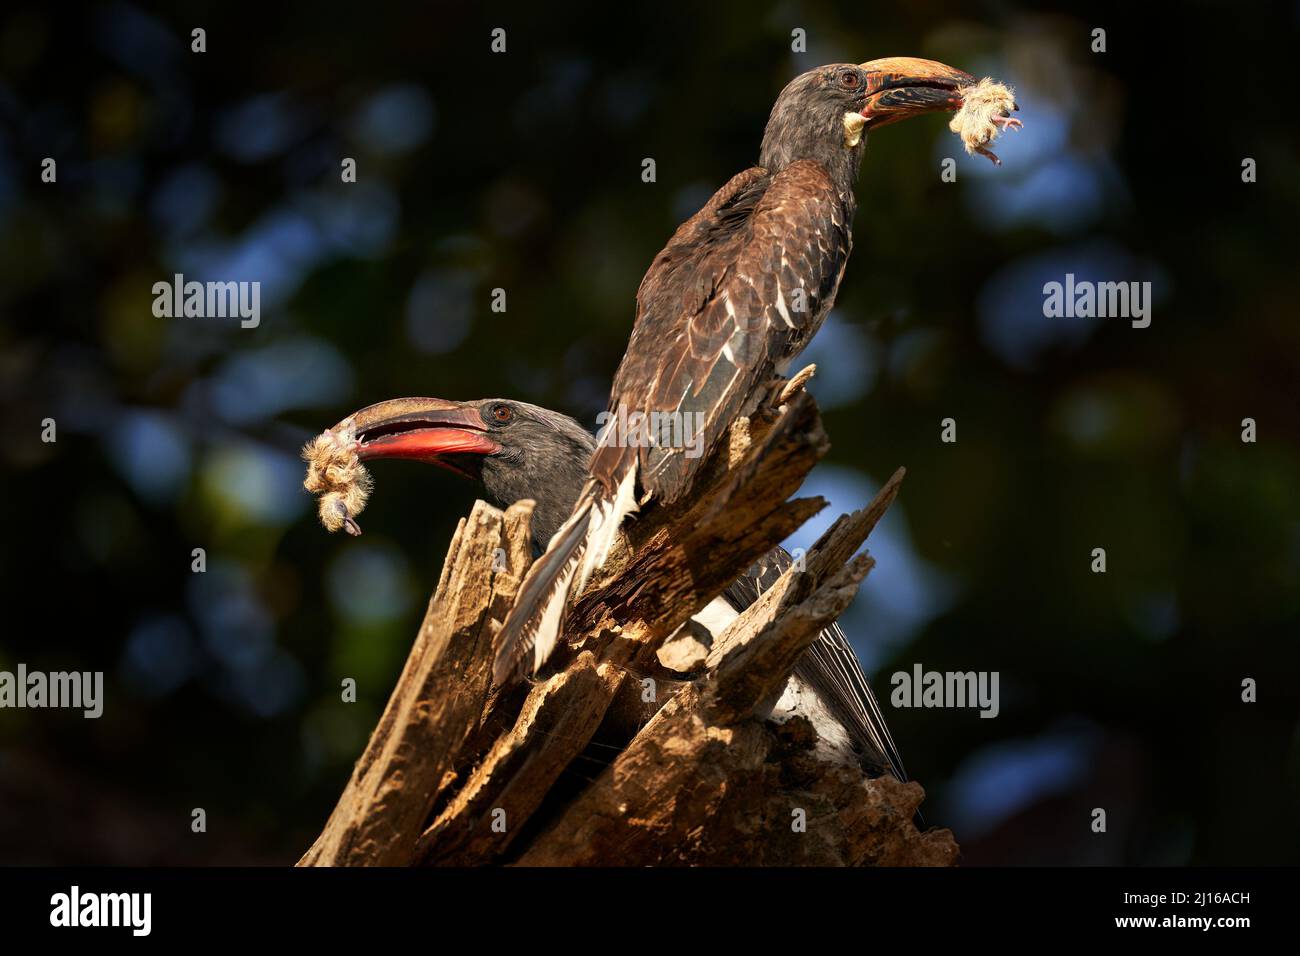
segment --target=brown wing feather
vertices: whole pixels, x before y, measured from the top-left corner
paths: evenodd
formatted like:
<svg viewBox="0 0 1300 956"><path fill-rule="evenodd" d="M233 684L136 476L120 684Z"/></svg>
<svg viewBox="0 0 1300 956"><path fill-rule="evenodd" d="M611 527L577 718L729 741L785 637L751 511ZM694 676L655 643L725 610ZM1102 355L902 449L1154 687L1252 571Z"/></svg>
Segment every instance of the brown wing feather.
<svg viewBox="0 0 1300 956"><path fill-rule="evenodd" d="M616 375L609 408L614 412L679 412L703 420L704 454L688 458L681 447L640 448L603 442L591 459L590 472L597 484L582 495L591 519L579 540L552 541L545 555L529 569L514 608L503 626L497 660L499 674L509 673L533 649L535 667L555 640L574 575L584 576L605 548L625 516L637 507L630 479L639 477L642 489L670 502L688 488L693 471L734 418L745 413L777 366L801 351L831 307L851 244L848 223L852 199L839 196L825 168L812 161L798 161L773 176L760 167L744 171L728 182L697 214L681 226L645 274L637 295L638 312L627 352ZM600 547L587 551L597 530L602 535ZM802 309L792 300L796 289L803 295ZM575 561L582 561L582 572L572 571ZM640 460L639 476L631 470Z"/></svg>
<svg viewBox="0 0 1300 956"><path fill-rule="evenodd" d="M654 381L659 360L666 358L665 348L676 338L671 329L672 322L700 313L721 277L710 270L727 268L725 256L700 254L746 220L772 179L764 168L754 167L738 173L722 186L695 215L681 224L652 262L637 289L637 315L625 354L615 377L609 407L612 412L621 404L630 410L644 408L643 389L636 384ZM638 449L611 445L599 447L590 464L590 472L610 495L627 468L637 459ZM670 284L678 297L675 302L668 299ZM648 312L646 302L654 302L653 312Z"/></svg>
<svg viewBox="0 0 1300 956"><path fill-rule="evenodd" d="M748 404L777 366L797 354L820 325L834 298L851 243L845 207L825 169L813 161L799 161L772 176L757 168L735 176L696 216L682 225L653 263L638 291L638 313L628 350L615 378L610 408L702 414L706 451L735 417L751 411ZM687 487L694 462L679 448L640 448L643 487L670 501ZM639 450L602 447L592 459L592 472L607 488L613 486Z"/></svg>

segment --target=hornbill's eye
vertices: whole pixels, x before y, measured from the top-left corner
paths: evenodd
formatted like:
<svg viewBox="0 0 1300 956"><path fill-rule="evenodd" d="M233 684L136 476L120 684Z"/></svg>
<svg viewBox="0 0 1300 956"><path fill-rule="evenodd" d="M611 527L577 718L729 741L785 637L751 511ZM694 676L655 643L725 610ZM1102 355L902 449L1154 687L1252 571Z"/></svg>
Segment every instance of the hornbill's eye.
<svg viewBox="0 0 1300 956"><path fill-rule="evenodd" d="M490 413L493 421L499 424L506 424L513 420L514 414L513 410L509 405L503 404L497 404L492 408Z"/></svg>
<svg viewBox="0 0 1300 956"><path fill-rule="evenodd" d="M857 90L861 84L861 77L856 71L846 70L839 74L839 83L844 89L851 90Z"/></svg>

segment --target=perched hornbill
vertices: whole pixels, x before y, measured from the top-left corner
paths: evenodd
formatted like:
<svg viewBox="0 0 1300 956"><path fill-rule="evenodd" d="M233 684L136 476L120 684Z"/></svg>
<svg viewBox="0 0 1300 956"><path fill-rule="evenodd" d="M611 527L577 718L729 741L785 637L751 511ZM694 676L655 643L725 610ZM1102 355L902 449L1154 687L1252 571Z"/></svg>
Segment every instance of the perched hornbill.
<svg viewBox="0 0 1300 956"><path fill-rule="evenodd" d="M850 252L855 183L868 131L914 115L963 107L963 92L976 86L975 77L940 63L906 56L816 68L792 80L776 99L761 145L759 165L733 176L693 217L681 225L649 267L638 290L636 319L626 354L616 373L609 406L611 415L649 415L681 432L685 422L702 432L704 453L665 441L631 442L603 439L590 461L589 476L572 513L528 574L499 637L496 677L500 683L520 668L538 669L554 647L570 591L580 591L591 573L604 562L622 519L652 497L670 502L690 489L694 471L736 417L750 413L768 384L806 346L831 308ZM1017 123L1004 115L993 121L1000 126Z"/></svg>
<svg viewBox="0 0 1300 956"><path fill-rule="evenodd" d="M461 403L429 398L406 398L375 404L349 416L360 461L393 458L433 463L480 482L489 502L503 508L526 497L535 500L532 527L535 551L539 554L569 516L588 479L587 466L598 440L568 416L523 402L491 399ZM840 627L833 623L801 656L780 698L772 704L770 716L778 722L796 714L808 717L818 735L817 751L834 761L859 764L873 773L889 772L902 781L908 778L873 693ZM776 547L694 618L714 635L772 585L792 562L789 553Z"/></svg>

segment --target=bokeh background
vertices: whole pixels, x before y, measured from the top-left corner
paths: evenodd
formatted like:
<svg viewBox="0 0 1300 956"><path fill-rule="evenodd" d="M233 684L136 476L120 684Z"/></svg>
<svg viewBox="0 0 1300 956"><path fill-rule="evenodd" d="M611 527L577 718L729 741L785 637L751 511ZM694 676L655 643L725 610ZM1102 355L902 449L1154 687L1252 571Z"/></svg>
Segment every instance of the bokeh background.
<svg viewBox="0 0 1300 956"><path fill-rule="evenodd" d="M822 63L903 54L930 56L1016 85L1026 129L999 142L1002 168L965 156L939 116L873 133L861 174L854 252L835 313L807 352L834 449L808 482L833 505L792 542L807 545L834 514L860 506L899 464L909 469L901 500L871 542L879 564L844 622L883 700L895 670L997 670L1002 713L885 708L911 773L928 789L927 821L953 828L969 863L1300 863L1300 314L1296 294L1300 164L1293 92L1300 8L1295 4L900 3L622 3L601 9L378 3L6 5L0 17L0 371L4 497L0 668L105 670L107 705L99 721L60 711L0 710L0 863L289 863L317 834L392 687L471 488L438 469L383 462L361 540L325 534L301 485L300 443L358 406L397 395L510 396L556 407L594 424L631 327L635 285L672 230L734 172L753 164L770 102L792 75ZM1082 279L1153 282L1154 322L1043 318L1041 285L1069 272ZM260 280L262 323L153 317L151 286L180 272L192 280ZM507 54L489 52L490 29L507 29ZM359 182L340 183L341 158L357 159ZM1091 833L1091 808L1107 808L1109 832ZM207 810L208 833L190 833L191 808ZM1090 573L1092 548L1107 549L1108 573ZM1240 701L1244 677L1259 680L1259 703ZM190 53L191 28L207 30L207 53ZM339 701L344 677L358 680L359 702ZM958 442L939 442L944 417L957 419ZM1258 421L1258 443L1240 441L1242 418ZM39 180L45 156L57 159L57 184ZM207 573L190 572L194 547L207 549ZM1243 158L1258 161L1258 183L1241 182ZM957 182L940 181L943 158L957 158ZM57 420L57 444L39 440L45 417ZM507 290L507 313L489 310L495 287ZM642 158L656 159L657 182L641 182ZM807 53L791 52L792 29L806 30ZM1093 28L1106 29L1106 53L1091 52Z"/></svg>

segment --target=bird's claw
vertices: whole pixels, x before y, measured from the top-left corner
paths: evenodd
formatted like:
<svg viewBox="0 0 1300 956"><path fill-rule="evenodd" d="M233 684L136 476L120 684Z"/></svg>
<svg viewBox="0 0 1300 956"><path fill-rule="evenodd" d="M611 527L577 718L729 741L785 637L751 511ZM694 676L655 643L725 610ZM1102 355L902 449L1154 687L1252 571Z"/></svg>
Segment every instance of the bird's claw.
<svg viewBox="0 0 1300 956"><path fill-rule="evenodd" d="M990 150L983 146L975 146L975 152L988 158L995 166L999 166L1002 164L1000 159Z"/></svg>

